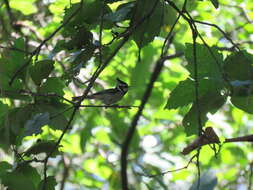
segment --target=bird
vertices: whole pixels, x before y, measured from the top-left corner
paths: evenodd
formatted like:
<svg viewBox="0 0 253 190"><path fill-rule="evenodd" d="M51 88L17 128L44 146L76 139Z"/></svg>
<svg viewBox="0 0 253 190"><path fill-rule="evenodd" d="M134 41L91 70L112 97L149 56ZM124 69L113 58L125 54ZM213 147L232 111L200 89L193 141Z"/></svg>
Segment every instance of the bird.
<svg viewBox="0 0 253 190"><path fill-rule="evenodd" d="M87 95L85 99L93 99L102 101L105 105L110 105L114 104L122 99L124 95L128 92L128 89L129 87L127 83L123 81L118 78L116 78L116 83L117 81L115 88L106 89L92 94ZM72 98L73 101L77 101L83 98L82 97L82 96L78 96Z"/></svg>

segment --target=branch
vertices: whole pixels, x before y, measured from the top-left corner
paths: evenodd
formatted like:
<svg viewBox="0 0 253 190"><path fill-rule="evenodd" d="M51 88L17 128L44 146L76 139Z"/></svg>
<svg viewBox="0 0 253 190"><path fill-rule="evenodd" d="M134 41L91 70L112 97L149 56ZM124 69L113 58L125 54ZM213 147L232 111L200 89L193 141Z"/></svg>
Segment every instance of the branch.
<svg viewBox="0 0 253 190"><path fill-rule="evenodd" d="M207 127L204 132L204 134L199 137L191 143L185 147L181 153L184 155L186 155L193 151L194 150L205 145L218 144L220 144L220 142L219 138L215 132L212 127ZM253 135L248 135L239 137L231 138L226 138L224 142L222 143L226 143L243 142L253 142Z"/></svg>
<svg viewBox="0 0 253 190"><path fill-rule="evenodd" d="M67 179L69 175L69 171L72 160L66 159L68 158L63 155L62 158L63 166L64 164L64 169L62 179L60 185L60 190L64 190L65 184Z"/></svg>
<svg viewBox="0 0 253 190"><path fill-rule="evenodd" d="M122 189L125 190L129 190L128 186L127 167L127 159L129 147L136 129L138 121L141 116L145 106L151 94L154 84L163 68L165 60L162 56L157 62L154 69L153 73L152 73L150 81L148 85L141 101L141 104L139 108L132 121L129 129L122 145L121 160L121 171Z"/></svg>
<svg viewBox="0 0 253 190"><path fill-rule="evenodd" d="M226 141L223 143L236 142L253 142L253 135L248 135L244 136L232 138L228 138L224 140Z"/></svg>
<svg viewBox="0 0 253 190"><path fill-rule="evenodd" d="M128 106L127 104L127 106L113 105L81 105L78 107L90 107L97 108L95 107L100 108L125 108L129 109L134 108L139 108L139 106L130 106L132 105Z"/></svg>
<svg viewBox="0 0 253 190"><path fill-rule="evenodd" d="M12 12L10 7L9 2L8 0L4 0L5 5L7 10L7 13L10 19L10 23L11 27L13 27L15 30L14 24L15 20L16 20Z"/></svg>
<svg viewBox="0 0 253 190"><path fill-rule="evenodd" d="M32 54L32 52L26 51L18 48L12 47L7 47L0 45L1 50L2 49L6 49L14 51L17 51L28 54Z"/></svg>
<svg viewBox="0 0 253 190"><path fill-rule="evenodd" d="M204 133L191 143L185 147L181 153L184 155L186 155L193 151L194 150L202 146L209 144L220 143L220 141L217 135L213 129L212 127L207 127L204 132Z"/></svg>
<svg viewBox="0 0 253 190"><path fill-rule="evenodd" d="M218 25L206 22L196 20L192 20L197 23L206 25L214 27L220 31L223 35L233 46L234 47L236 47L239 51L240 49L237 44L233 42L233 40L229 37L227 33L221 29Z"/></svg>
<svg viewBox="0 0 253 190"><path fill-rule="evenodd" d="M139 175L151 178L159 176L164 176L165 174L179 171L186 169L189 167L190 163L192 163L193 159L198 156L197 155L196 153L195 155L193 155L186 165L183 167L171 170L168 170L163 172L150 175L139 173L137 171L137 175L138 173Z"/></svg>

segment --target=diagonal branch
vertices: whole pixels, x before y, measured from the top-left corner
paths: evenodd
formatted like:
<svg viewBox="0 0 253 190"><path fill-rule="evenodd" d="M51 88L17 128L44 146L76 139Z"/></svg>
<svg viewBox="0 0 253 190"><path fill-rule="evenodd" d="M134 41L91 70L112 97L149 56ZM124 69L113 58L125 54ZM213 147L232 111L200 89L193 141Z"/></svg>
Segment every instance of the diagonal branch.
<svg viewBox="0 0 253 190"><path fill-rule="evenodd" d="M147 86L147 87L142 99L141 104L131 123L130 127L128 131L124 141L122 145L121 160L121 171L122 189L125 190L129 190L128 186L127 167L127 158L129 149L131 142L136 130L138 121L141 116L145 106L152 92L153 87L155 82L159 76L159 75L162 70L165 61L168 60L168 56L164 57L162 57L157 61L149 83ZM171 59L176 58L173 56L171 56Z"/></svg>

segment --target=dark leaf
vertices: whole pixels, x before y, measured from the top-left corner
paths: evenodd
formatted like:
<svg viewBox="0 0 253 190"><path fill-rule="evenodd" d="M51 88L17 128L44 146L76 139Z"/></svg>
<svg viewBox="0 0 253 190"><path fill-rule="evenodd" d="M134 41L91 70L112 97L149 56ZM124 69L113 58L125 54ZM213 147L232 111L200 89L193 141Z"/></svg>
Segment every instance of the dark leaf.
<svg viewBox="0 0 253 190"><path fill-rule="evenodd" d="M214 92L210 91L200 98L199 98L199 111L198 108L196 102L194 102L194 103L189 111L184 117L183 122L183 126L185 127L185 131L187 135L187 136L194 135L194 134L197 135L199 131L199 126L198 115L200 110L201 125L204 126L204 125L207 120L208 119L206 115L208 112L213 114L225 103L226 99L227 98L223 96L216 92Z"/></svg>
<svg viewBox="0 0 253 190"><path fill-rule="evenodd" d="M34 184L30 178L26 177L23 173L17 171L13 171L11 172L7 172L3 175L1 177L1 183L7 187L8 187L9 190L26 189L32 190L36 190L36 188Z"/></svg>
<svg viewBox="0 0 253 190"><path fill-rule="evenodd" d="M34 186L37 187L38 187L39 181L40 183L41 178L37 170L31 166L26 163L21 164L23 165L18 165L17 169L14 171L21 173L26 177L31 180Z"/></svg>
<svg viewBox="0 0 253 190"><path fill-rule="evenodd" d="M236 96L232 96L231 99L232 104L236 107L248 113L253 114L253 96L242 97Z"/></svg>
<svg viewBox="0 0 253 190"><path fill-rule="evenodd" d="M131 18L129 13L131 12L135 4L135 2L127 2L129 3L125 3L120 5L119 6L116 10L115 12L109 13L104 16L104 19L109 20L112 22L119 22L125 20L129 20Z"/></svg>
<svg viewBox="0 0 253 190"><path fill-rule="evenodd" d="M36 62L32 67L31 65L30 72L31 77L35 84L39 86L44 78L45 79L46 79L54 68L54 61L50 60L44 60Z"/></svg>
<svg viewBox="0 0 253 190"><path fill-rule="evenodd" d="M155 37L159 35L161 26L162 26L163 22L163 9L164 11L163 5L160 1L156 1L144 0L137 3L135 9L136 9L135 16L133 19L133 24L138 26L136 29L133 34L133 38L139 48L141 48L151 42Z"/></svg>
<svg viewBox="0 0 253 190"><path fill-rule="evenodd" d="M182 81L177 85L177 86L171 93L166 106L165 108L170 109L176 109L180 107L185 106L195 101L195 83L193 80L189 79ZM209 91L218 92L222 89L223 85L222 81L207 79L203 79L199 81L199 87L198 91L199 93L199 97L201 97Z"/></svg>
<svg viewBox="0 0 253 190"><path fill-rule="evenodd" d="M28 149L25 153L26 156L35 155L42 153L44 153L48 154L52 152L54 149L54 153L57 154L59 154L58 149L58 147L55 147L56 143L55 141L51 140L49 141L40 141L35 144Z"/></svg>
<svg viewBox="0 0 253 190"><path fill-rule="evenodd" d="M12 165L5 161L1 161L3 162L0 162L0 179L1 177L1 176L5 174L7 171L7 170L12 169Z"/></svg>
<svg viewBox="0 0 253 190"><path fill-rule="evenodd" d="M48 124L52 129L59 130L63 130L66 126L68 122L67 118L70 112L65 111L69 106L65 104L59 103L54 103L54 105L41 104L37 104L36 107L38 113L41 113L48 112L50 116L50 120Z"/></svg>
<svg viewBox="0 0 253 190"><path fill-rule="evenodd" d="M45 81L47 82L43 83L40 89L41 92L46 94L47 93L54 93L60 96L63 96L64 94L63 87L64 89L65 85L63 81L59 78L55 77L50 77Z"/></svg>
<svg viewBox="0 0 253 190"><path fill-rule="evenodd" d="M253 55L250 54L245 51L239 51L241 52L236 52L228 56L225 60L224 68L226 75L229 80L234 81L238 80L241 81L253 80Z"/></svg>
<svg viewBox="0 0 253 190"><path fill-rule="evenodd" d="M217 80L222 80L222 72L223 58L222 54L218 52L218 50L214 47L210 47L210 49L208 49L205 45L201 44L196 44L196 52L197 68L198 72L197 74L198 78L208 77L210 78L214 78ZM191 44L186 44L185 56L186 58L188 63L186 67L189 72L191 77L194 78L195 74L194 73L194 62L193 49L193 45Z"/></svg>
<svg viewBox="0 0 253 190"><path fill-rule="evenodd" d="M56 180L54 176L48 176L46 180L46 185L45 183L46 187L46 190L55 190L55 187L57 184ZM44 182L45 184L44 180L42 180L39 185L39 186L38 190L44 190L43 187Z"/></svg>
<svg viewBox="0 0 253 190"><path fill-rule="evenodd" d="M102 8L105 15L111 12L111 10L109 6L105 4L103 8L103 1L97 0L93 1L89 1L85 3L85 5L67 25L65 26L64 31L65 34L71 35L75 30L80 28L84 26L89 30L93 28L99 24L100 22ZM66 9L64 17L64 21L66 21L72 13L76 11L80 7L80 3L74 3L76 4L72 4L70 8ZM104 28L112 27L112 23L105 21L104 24Z"/></svg>
<svg viewBox="0 0 253 190"><path fill-rule="evenodd" d="M30 136L34 134L36 135L41 133L42 131L41 129L43 126L48 124L50 120L49 117L49 113L47 112L43 113L39 113L35 115L34 115L32 119L27 121L25 125L25 129L24 134L26 136Z"/></svg>

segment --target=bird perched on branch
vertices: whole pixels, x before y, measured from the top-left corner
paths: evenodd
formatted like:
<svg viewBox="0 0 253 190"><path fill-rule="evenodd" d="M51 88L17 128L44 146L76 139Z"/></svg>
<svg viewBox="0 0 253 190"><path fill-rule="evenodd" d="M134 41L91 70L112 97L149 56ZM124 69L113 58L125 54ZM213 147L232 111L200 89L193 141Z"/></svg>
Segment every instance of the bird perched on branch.
<svg viewBox="0 0 253 190"><path fill-rule="evenodd" d="M102 101L104 104L109 105L115 104L117 102L122 99L124 95L128 92L128 84L118 78L116 78L117 83L115 88L107 89L101 91L88 95L87 95L85 99L94 99ZM83 96L79 96L71 98L73 101L77 101L81 99L82 97Z"/></svg>

